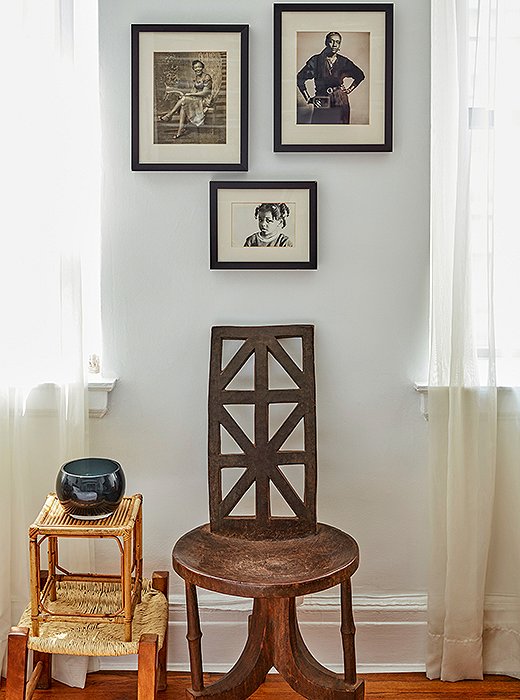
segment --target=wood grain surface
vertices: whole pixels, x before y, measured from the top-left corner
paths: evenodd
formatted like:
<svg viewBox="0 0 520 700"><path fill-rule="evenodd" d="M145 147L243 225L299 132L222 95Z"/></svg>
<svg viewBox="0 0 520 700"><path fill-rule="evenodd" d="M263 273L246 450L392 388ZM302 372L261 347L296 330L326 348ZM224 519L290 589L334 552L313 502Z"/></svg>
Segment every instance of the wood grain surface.
<svg viewBox="0 0 520 700"><path fill-rule="evenodd" d="M485 681L465 681L454 683L430 681L422 673L410 673L406 674L366 674L361 676L365 679L365 700L489 700L499 698L503 700L520 700L520 680L502 676L486 676ZM137 696L137 674L130 672L99 672L88 675L85 689L70 688L55 681L51 690L38 690L34 693L33 700L135 700ZM297 700L302 697L293 691L276 675L270 673L265 684L251 696L252 700ZM158 693L159 700L185 700L184 689L190 685L189 673L168 673L168 690ZM5 680L3 679L0 691L0 700L5 700ZM219 676L205 675L205 681L211 682Z"/></svg>

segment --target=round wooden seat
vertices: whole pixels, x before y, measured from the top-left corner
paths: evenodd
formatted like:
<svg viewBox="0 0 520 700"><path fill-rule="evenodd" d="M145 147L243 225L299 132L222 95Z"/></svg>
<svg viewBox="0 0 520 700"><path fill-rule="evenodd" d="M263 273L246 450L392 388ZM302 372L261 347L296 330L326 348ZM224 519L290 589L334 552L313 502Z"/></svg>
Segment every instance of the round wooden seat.
<svg viewBox="0 0 520 700"><path fill-rule="evenodd" d="M212 533L208 524L197 528L184 535L176 544L173 551L173 568L185 580L204 588L222 593L254 598L271 597L291 597L309 594L334 586L352 575L357 568L359 560L358 546L354 539L347 534L331 526L318 523L316 534L295 539L273 540L251 540Z"/></svg>

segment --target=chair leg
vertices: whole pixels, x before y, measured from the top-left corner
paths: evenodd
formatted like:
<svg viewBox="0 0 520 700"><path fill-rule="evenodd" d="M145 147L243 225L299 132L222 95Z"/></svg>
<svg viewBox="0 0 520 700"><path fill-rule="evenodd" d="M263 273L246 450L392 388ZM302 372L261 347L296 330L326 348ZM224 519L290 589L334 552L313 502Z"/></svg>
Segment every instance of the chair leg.
<svg viewBox="0 0 520 700"><path fill-rule="evenodd" d="M167 688L167 667L168 645L168 620L167 622L163 644L158 653L158 690L162 691ZM169 571L157 571L152 574L152 584L153 588L163 593L168 601L169 597Z"/></svg>
<svg viewBox="0 0 520 700"><path fill-rule="evenodd" d="M264 599L255 599L249 626L249 634L245 645L239 658L231 670L220 679L199 690L192 688L186 688L186 697L191 700L205 698L213 700L244 700L251 697L264 681L268 672L273 665L273 632L271 623L269 602Z"/></svg>
<svg viewBox="0 0 520 700"><path fill-rule="evenodd" d="M27 645L29 632L28 628L12 627L8 639L7 679L6 682L6 700L26 700L26 678L28 651Z"/></svg>
<svg viewBox="0 0 520 700"><path fill-rule="evenodd" d="M186 583L187 626L187 636L189 652L192 687L196 691L200 691L204 689L202 662L201 640L202 636L200 625L196 586L187 582Z"/></svg>
<svg viewBox="0 0 520 700"><path fill-rule="evenodd" d="M157 671L158 663L158 635L154 634L143 634L139 640L138 657L138 689L137 700L156 700L157 696L157 685L158 675Z"/></svg>
<svg viewBox="0 0 520 700"><path fill-rule="evenodd" d="M356 663L354 637L355 637L355 626L353 618L351 584L350 579L346 579L341 584L341 634L343 650L344 664L344 678L346 683L353 685L356 683Z"/></svg>

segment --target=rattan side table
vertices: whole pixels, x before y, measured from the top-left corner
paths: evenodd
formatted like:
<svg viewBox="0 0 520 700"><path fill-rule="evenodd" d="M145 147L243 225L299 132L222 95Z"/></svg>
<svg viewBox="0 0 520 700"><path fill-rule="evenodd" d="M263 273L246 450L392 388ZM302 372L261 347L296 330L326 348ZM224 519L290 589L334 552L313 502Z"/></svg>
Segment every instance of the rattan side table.
<svg viewBox="0 0 520 700"><path fill-rule="evenodd" d="M100 520L77 520L66 514L55 493L51 493L33 524L29 529L31 602L31 624L33 636L38 636L40 622L51 620L78 622L101 620L123 624L125 641L132 641L132 618L136 604L141 603L142 571L142 496L138 494L123 498L115 513ZM60 566L58 559L58 538L113 538L118 545L121 564L121 574L73 573ZM46 607L46 601L56 601L60 591L56 584L63 581L121 583L121 605L115 611L101 614L81 612L55 614ZM48 574L45 581L41 568L41 546L46 540L48 550Z"/></svg>

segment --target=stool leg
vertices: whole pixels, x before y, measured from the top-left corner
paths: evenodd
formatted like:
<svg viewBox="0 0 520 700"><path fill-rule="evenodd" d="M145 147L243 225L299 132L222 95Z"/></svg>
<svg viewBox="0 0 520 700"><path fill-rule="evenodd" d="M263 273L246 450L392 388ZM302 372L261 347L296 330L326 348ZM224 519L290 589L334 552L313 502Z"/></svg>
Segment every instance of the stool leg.
<svg viewBox="0 0 520 700"><path fill-rule="evenodd" d="M187 636L189 652L192 687L196 692L204 689L202 662L201 642L202 634L200 626L196 586L186 582L187 627Z"/></svg>
<svg viewBox="0 0 520 700"><path fill-rule="evenodd" d="M50 689L52 682L52 655L48 653L33 651L33 669L40 661L42 665L42 668L36 688L39 689Z"/></svg>
<svg viewBox="0 0 520 700"><path fill-rule="evenodd" d="M50 601L56 601L56 567L58 560L58 550L57 537L51 537L51 535L48 539L48 565L49 575L53 581L53 582L50 588Z"/></svg>
<svg viewBox="0 0 520 700"><path fill-rule="evenodd" d="M8 637L8 650L7 669L6 692L6 700L25 700L26 696L26 678L28 649L27 645L28 639L28 628L13 627Z"/></svg>
<svg viewBox="0 0 520 700"><path fill-rule="evenodd" d="M30 569L31 591L31 608L32 634L35 636L39 636L39 617L40 589L40 568L39 546L37 542L36 534L30 536L29 546L30 552Z"/></svg>
<svg viewBox="0 0 520 700"><path fill-rule="evenodd" d="M352 604L351 583L349 578L341 583L341 632L344 662L344 678L346 683L353 685L356 683L356 664L354 639L355 633L355 626L353 617Z"/></svg>
<svg viewBox="0 0 520 700"><path fill-rule="evenodd" d="M131 577L132 565L132 537L125 535L123 545L123 567L122 576L124 619L124 632L125 642L132 641L132 581Z"/></svg>
<svg viewBox="0 0 520 700"><path fill-rule="evenodd" d="M165 690L167 686L167 666L168 644L168 619L167 621L163 644L158 653L158 690ZM169 575L168 571L157 571L152 574L152 587L165 595L167 602L169 598Z"/></svg>
<svg viewBox="0 0 520 700"><path fill-rule="evenodd" d="M157 681L158 677L157 670L157 658L158 636L155 634L144 634L140 637L138 652L138 700L156 700L157 696Z"/></svg>
<svg viewBox="0 0 520 700"><path fill-rule="evenodd" d="M142 508L140 507L135 520L133 536L133 567L135 567L135 576L137 583L137 591L136 604L141 604L141 599L143 570L142 547Z"/></svg>

